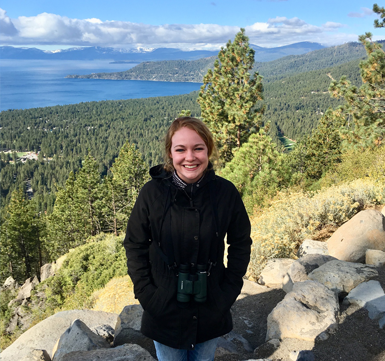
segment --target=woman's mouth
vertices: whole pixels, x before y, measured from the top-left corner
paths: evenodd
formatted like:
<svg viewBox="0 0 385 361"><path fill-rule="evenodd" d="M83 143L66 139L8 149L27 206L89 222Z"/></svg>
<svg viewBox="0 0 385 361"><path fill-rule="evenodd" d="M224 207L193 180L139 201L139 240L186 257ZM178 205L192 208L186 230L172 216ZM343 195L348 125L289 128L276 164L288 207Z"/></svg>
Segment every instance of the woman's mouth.
<svg viewBox="0 0 385 361"><path fill-rule="evenodd" d="M185 165L182 167L189 169L194 169L198 167L198 165Z"/></svg>

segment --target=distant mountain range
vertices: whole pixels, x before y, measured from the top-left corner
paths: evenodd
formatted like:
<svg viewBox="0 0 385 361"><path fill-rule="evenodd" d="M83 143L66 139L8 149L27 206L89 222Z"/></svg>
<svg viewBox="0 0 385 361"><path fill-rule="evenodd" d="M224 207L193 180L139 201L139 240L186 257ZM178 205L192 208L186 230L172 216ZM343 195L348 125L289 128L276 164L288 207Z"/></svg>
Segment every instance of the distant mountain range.
<svg viewBox="0 0 385 361"><path fill-rule="evenodd" d="M291 55L285 56L270 62L265 62L257 61L254 65L252 72L257 71L264 77L264 83L279 80L286 76L330 67L346 63L352 60L365 58L366 53L362 43L348 43L338 46L325 48L298 55ZM216 56L212 56L195 60L171 60L143 62L133 67L126 71L106 73L94 73L86 75L68 75L67 78L86 79L136 80L162 81L173 82L202 82L204 76L207 72L209 68L213 68Z"/></svg>
<svg viewBox="0 0 385 361"><path fill-rule="evenodd" d="M212 51L204 50L185 51L178 49L170 48L145 49L141 48L128 50L124 49L97 47L80 47L54 51L45 51L35 48L17 48L10 46L0 46L0 59L7 59L46 60L109 60L117 62L136 62L151 61L174 60L195 60L207 57L216 56L219 50ZM301 42L281 47L269 48L265 48L254 45L250 45L255 51L255 59L259 62L266 62L274 60L290 55L301 55L316 50L324 48L321 44L309 42Z"/></svg>

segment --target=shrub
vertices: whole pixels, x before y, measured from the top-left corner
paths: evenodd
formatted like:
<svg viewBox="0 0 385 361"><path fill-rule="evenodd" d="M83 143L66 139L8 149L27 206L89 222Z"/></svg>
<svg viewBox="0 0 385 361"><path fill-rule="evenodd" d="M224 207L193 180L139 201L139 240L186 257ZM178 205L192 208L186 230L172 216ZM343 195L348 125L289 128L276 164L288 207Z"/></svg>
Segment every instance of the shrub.
<svg viewBox="0 0 385 361"><path fill-rule="evenodd" d="M267 209L262 213L256 214L251 218L253 243L251 259L248 272L250 278L256 280L267 261L272 258L296 258L296 251L304 239L311 237L326 226L339 226L351 218L366 206L381 203L385 196L385 187L374 179L359 179L352 182L310 193L300 192L295 193L281 192L271 207Z"/></svg>

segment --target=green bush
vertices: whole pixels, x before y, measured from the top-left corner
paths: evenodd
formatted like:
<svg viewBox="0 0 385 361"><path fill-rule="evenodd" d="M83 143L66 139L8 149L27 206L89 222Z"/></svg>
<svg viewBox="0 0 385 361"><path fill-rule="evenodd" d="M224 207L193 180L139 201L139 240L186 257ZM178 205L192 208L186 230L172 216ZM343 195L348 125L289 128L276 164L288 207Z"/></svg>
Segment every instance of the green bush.
<svg viewBox="0 0 385 361"><path fill-rule="evenodd" d="M47 300L46 304L47 308L55 312L65 309L75 309L88 308L92 307L91 294L96 290L104 287L108 281L115 277L126 275L127 273L125 252L123 246L123 236L118 236L102 234L89 239L88 243L77 248L71 251L56 275L43 283Z"/></svg>

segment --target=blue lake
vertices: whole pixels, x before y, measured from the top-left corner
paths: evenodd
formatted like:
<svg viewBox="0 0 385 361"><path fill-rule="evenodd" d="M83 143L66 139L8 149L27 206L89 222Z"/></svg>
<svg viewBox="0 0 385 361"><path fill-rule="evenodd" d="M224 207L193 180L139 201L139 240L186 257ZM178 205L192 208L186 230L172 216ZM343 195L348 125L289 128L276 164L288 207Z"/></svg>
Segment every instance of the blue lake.
<svg viewBox="0 0 385 361"><path fill-rule="evenodd" d="M185 94L199 89L201 84L197 83L182 83L139 81L94 80L82 79L66 79L65 76L71 74L88 74L92 73L125 71L138 64L112 64L108 61L70 61L22 60L16 60L0 59L0 111L11 109L22 109L79 103L82 102L139 98Z"/></svg>

